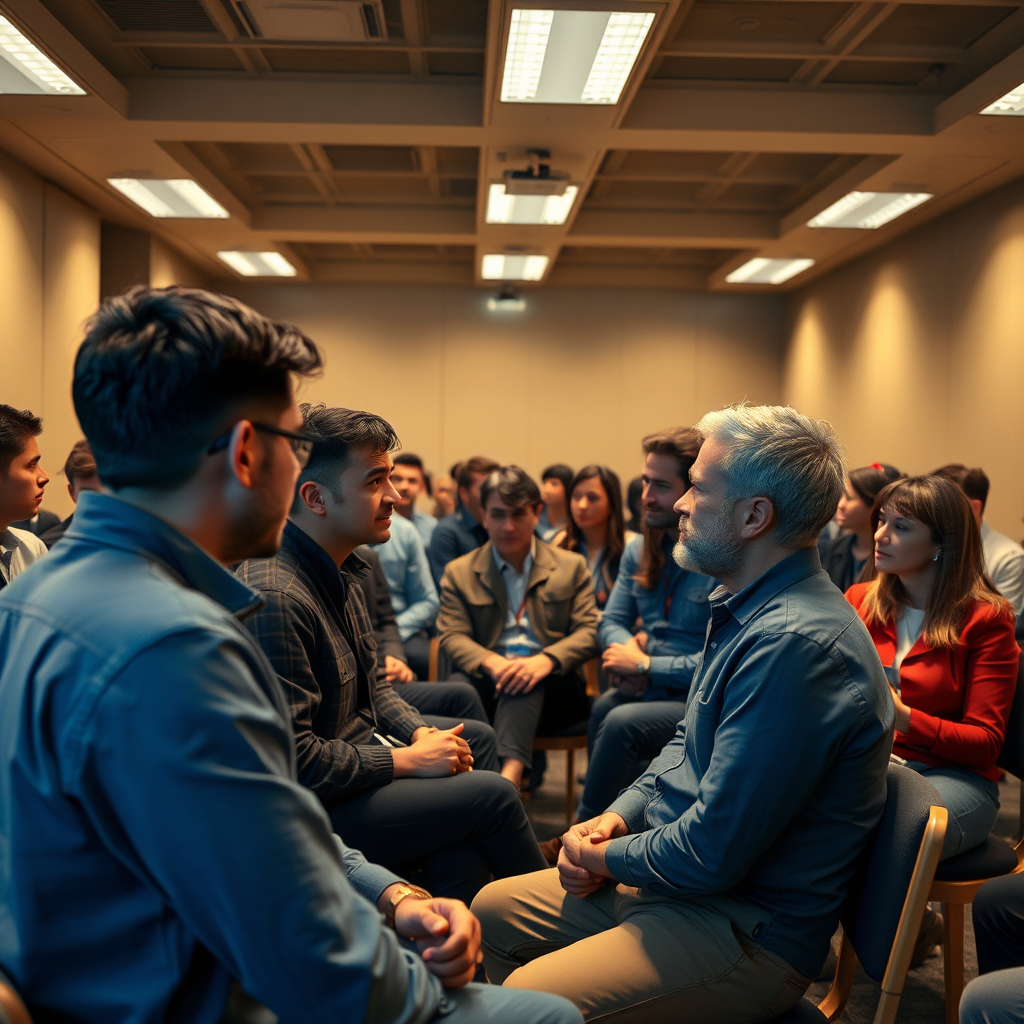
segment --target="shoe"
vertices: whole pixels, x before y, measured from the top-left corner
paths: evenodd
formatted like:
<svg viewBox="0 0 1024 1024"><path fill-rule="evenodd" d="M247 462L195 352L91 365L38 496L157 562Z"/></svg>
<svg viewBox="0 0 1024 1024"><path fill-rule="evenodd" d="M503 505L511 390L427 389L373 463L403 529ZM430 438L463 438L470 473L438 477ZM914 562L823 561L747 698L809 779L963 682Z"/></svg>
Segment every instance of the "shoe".
<svg viewBox="0 0 1024 1024"><path fill-rule="evenodd" d="M918 938L914 948L910 964L911 969L921 966L929 956L936 946L940 945L943 939L943 919L941 914L929 907L926 911L922 920Z"/></svg>
<svg viewBox="0 0 1024 1024"><path fill-rule="evenodd" d="M556 837L545 842L539 844L542 853L547 863L552 867L557 866L559 852L563 845L560 837Z"/></svg>

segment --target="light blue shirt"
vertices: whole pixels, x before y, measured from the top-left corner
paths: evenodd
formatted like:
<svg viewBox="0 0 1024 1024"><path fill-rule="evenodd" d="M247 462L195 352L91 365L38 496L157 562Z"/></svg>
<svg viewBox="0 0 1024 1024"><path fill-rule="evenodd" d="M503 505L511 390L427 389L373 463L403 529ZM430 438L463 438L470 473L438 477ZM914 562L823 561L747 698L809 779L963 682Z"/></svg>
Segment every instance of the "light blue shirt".
<svg viewBox="0 0 1024 1024"><path fill-rule="evenodd" d="M541 652L542 647L530 622L528 612L524 609L518 624L516 620L517 613L524 603L526 596L536 548L536 540L532 540L530 553L525 558L522 573L517 573L513 566L500 556L492 543L492 554L505 588L508 600L505 626L497 644L495 651L505 657L517 657L532 656ZM517 645L529 650L508 653L510 645Z"/></svg>
<svg viewBox="0 0 1024 1024"><path fill-rule="evenodd" d="M400 637L403 643L415 634L433 626L439 609L439 597L431 575L430 567L420 534L413 522L395 513L391 517L390 538L386 543L371 546L380 559L388 584Z"/></svg>
<svg viewBox="0 0 1024 1024"><path fill-rule="evenodd" d="M414 505L410 522L417 528L425 550L429 551L430 544L434 530L438 524L438 520L433 516L420 510Z"/></svg>

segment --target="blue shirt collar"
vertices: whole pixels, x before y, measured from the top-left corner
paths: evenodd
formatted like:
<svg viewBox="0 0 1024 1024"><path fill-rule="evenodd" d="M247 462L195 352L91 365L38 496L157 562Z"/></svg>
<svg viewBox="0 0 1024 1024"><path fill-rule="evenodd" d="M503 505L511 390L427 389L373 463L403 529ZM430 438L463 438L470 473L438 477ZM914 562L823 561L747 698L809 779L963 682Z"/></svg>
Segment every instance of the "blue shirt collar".
<svg viewBox="0 0 1024 1024"><path fill-rule="evenodd" d="M766 603L797 582L822 570L816 546L793 553L777 563L737 594L730 596L723 586L710 594L711 604L723 604L738 621L744 625L751 620Z"/></svg>
<svg viewBox="0 0 1024 1024"><path fill-rule="evenodd" d="M146 510L106 493L85 490L80 496L72 522L66 535L70 539L89 542L100 546L119 549L160 562L187 586L204 594L238 617L257 609L262 602L259 596L194 542L174 527Z"/></svg>

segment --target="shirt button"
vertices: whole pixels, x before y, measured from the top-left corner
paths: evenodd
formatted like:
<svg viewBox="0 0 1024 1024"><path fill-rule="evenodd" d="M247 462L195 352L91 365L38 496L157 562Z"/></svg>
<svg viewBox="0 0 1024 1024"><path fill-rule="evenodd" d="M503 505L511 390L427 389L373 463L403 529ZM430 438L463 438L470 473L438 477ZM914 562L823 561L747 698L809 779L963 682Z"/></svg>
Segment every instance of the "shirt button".
<svg viewBox="0 0 1024 1024"><path fill-rule="evenodd" d="M716 649L717 647L717 642L712 642L710 645L712 649Z"/></svg>

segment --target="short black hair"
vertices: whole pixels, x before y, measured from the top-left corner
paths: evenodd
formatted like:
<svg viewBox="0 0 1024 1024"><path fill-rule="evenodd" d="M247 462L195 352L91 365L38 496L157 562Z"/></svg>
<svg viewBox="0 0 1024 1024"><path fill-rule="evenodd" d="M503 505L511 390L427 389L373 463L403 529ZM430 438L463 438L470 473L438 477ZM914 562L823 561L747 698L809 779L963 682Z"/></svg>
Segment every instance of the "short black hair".
<svg viewBox="0 0 1024 1024"><path fill-rule="evenodd" d="M467 489L472 487L476 476L490 473L499 468L499 463L487 457L475 456L458 464L458 472L452 475L456 478L457 487Z"/></svg>
<svg viewBox="0 0 1024 1024"><path fill-rule="evenodd" d="M570 495L570 490L575 474L572 468L565 464L555 464L545 468L541 475L542 482L552 479L558 479L562 484L567 501Z"/></svg>
<svg viewBox="0 0 1024 1024"><path fill-rule="evenodd" d="M990 487L990 481L983 469L979 467L970 468L963 464L954 463L945 465L935 470L933 475L949 480L958 485L965 494L968 499L980 501L983 512L985 507Z"/></svg>
<svg viewBox="0 0 1024 1024"><path fill-rule="evenodd" d="M521 467L510 465L493 470L482 483L480 492L481 508L486 508L489 498L492 494L497 495L500 501L512 508L531 507L535 508L542 503L540 490L536 482Z"/></svg>
<svg viewBox="0 0 1024 1024"><path fill-rule="evenodd" d="M298 491L304 483L312 480L330 488L333 496L338 497L340 477L355 451L368 448L372 455L380 455L395 450L399 445L399 439L392 425L378 415L363 411L340 408L330 408L323 404L304 404L300 407L303 417L303 431L315 439L309 461L300 475L292 508L295 513L304 505Z"/></svg>
<svg viewBox="0 0 1024 1024"><path fill-rule="evenodd" d="M115 490L129 486L171 489L193 477L211 443L231 426L239 408L253 399L289 400L291 375L311 376L322 367L322 358L314 342L294 325L270 320L235 299L201 290L176 287L153 289L141 286L106 300L86 325L86 335L76 357L72 391L75 408L105 485Z"/></svg>
<svg viewBox="0 0 1024 1024"><path fill-rule="evenodd" d="M38 436L42 430L42 419L27 410L18 410L10 405L0 404L0 473L7 474L14 459L23 452L30 438Z"/></svg>
<svg viewBox="0 0 1024 1024"><path fill-rule="evenodd" d="M432 483L430 475L425 468L422 460L417 454L403 452L395 457L393 461L395 466L402 465L415 467L419 470L423 479L427 495L432 498L433 494Z"/></svg>

